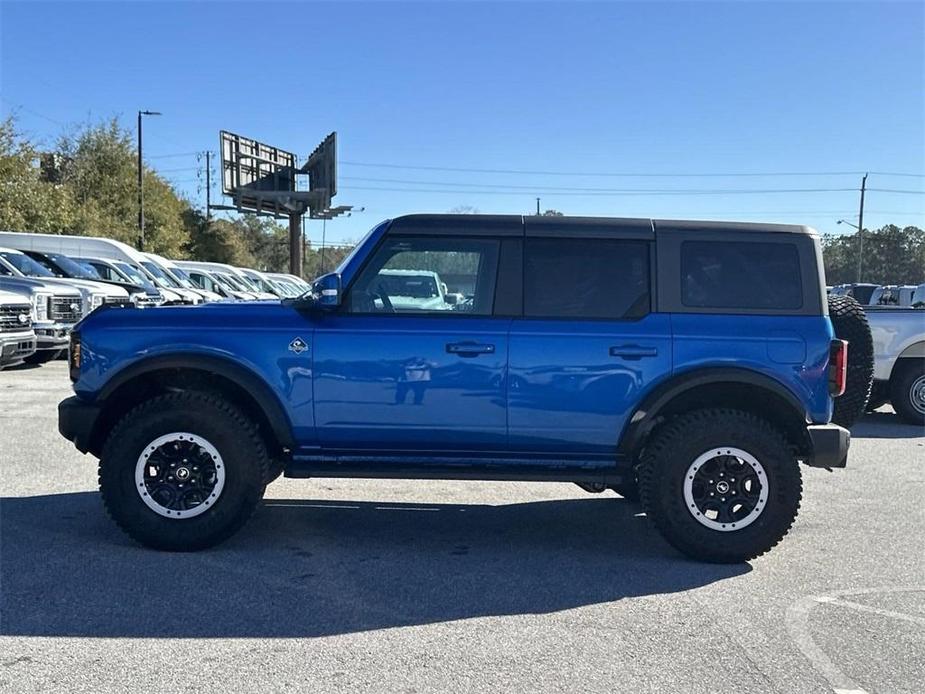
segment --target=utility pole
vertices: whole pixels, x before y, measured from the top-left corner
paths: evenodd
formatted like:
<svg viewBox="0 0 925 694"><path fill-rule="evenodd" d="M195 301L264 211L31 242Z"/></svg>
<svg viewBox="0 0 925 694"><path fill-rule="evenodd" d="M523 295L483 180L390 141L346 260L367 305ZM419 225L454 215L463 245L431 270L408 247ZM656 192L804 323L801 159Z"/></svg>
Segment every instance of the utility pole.
<svg viewBox="0 0 925 694"><path fill-rule="evenodd" d="M138 245L139 250L143 252L145 247L145 229L144 206L143 181L143 154L142 117L145 115L162 115L158 112L145 110L139 110L137 117L138 156L137 161L138 197L139 212L138 219L139 232Z"/></svg>
<svg viewBox="0 0 925 694"><path fill-rule="evenodd" d="M864 205L866 186L866 181L869 173L865 173L862 179L860 194L860 202L858 220L858 258L857 281L859 284L862 280L863 246L863 225Z"/></svg>
<svg viewBox="0 0 925 694"><path fill-rule="evenodd" d="M540 217L541 212L540 211L540 197L536 197L536 215Z"/></svg>
<svg viewBox="0 0 925 694"><path fill-rule="evenodd" d="M206 172L205 176L206 186L206 222L210 221L211 217L210 187L211 185L211 151L205 151L206 165Z"/></svg>

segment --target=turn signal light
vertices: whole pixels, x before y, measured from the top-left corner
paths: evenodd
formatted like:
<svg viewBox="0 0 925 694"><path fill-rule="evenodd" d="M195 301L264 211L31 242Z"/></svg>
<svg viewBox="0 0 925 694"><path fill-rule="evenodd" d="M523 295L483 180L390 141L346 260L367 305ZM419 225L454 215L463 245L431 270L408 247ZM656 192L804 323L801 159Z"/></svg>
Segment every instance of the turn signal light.
<svg viewBox="0 0 925 694"><path fill-rule="evenodd" d="M81 360L81 343L79 331L72 330L70 337L68 354L69 372L70 381L75 382L79 379Z"/></svg>
<svg viewBox="0 0 925 694"><path fill-rule="evenodd" d="M834 398L844 394L846 387L848 360L848 342L844 340L836 339L831 341L830 350L829 373L829 392Z"/></svg>

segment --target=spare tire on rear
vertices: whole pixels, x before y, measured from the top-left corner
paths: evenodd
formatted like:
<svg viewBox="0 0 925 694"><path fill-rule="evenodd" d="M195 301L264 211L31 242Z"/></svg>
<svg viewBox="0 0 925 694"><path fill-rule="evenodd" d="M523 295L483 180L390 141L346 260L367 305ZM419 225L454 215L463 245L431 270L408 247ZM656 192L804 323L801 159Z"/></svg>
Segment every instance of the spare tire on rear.
<svg viewBox="0 0 925 694"><path fill-rule="evenodd" d="M828 296L829 316L834 328L835 336L849 342L846 387L844 394L834 399L834 409L832 422L849 429L864 412L871 393L874 366L873 345L870 327L863 308L855 299L849 296Z"/></svg>

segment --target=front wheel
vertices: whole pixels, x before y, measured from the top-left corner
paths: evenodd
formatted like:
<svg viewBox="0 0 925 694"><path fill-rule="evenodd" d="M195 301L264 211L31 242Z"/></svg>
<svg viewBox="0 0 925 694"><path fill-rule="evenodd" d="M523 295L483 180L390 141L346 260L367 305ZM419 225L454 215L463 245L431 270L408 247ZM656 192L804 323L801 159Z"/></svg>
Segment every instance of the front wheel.
<svg viewBox="0 0 925 694"><path fill-rule="evenodd" d="M120 528L139 543L155 549L177 551L191 551L215 545L228 538L247 521L262 497L268 472L267 451L254 423L235 407L217 395L195 392L180 392L157 396L129 411L112 431L104 446L99 467L100 488L105 508Z"/></svg>
<svg viewBox="0 0 925 694"><path fill-rule="evenodd" d="M767 422L749 413L733 410L713 409L697 411L678 416L655 433L654 439L645 451L639 473L642 503L647 515L670 544L693 559L719 563L737 563L757 557L772 548L787 534L798 512L802 490L801 476L797 461L782 436Z"/></svg>

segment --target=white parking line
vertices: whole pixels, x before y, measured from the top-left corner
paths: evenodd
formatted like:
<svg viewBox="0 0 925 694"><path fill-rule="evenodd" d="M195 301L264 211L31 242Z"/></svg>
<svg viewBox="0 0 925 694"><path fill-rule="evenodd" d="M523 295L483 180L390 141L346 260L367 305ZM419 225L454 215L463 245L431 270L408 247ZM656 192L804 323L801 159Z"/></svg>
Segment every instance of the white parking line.
<svg viewBox="0 0 925 694"><path fill-rule="evenodd" d="M833 604L848 608L923 625L925 620L914 616L864 605L842 598L866 595L925 592L925 587L894 587L852 591L837 591L828 595L804 597L789 607L786 614L787 628L794 642L816 670L825 678L836 694L868 694L865 690L841 671L821 648L815 642L810 634L808 623L809 614L815 605L822 604Z"/></svg>

